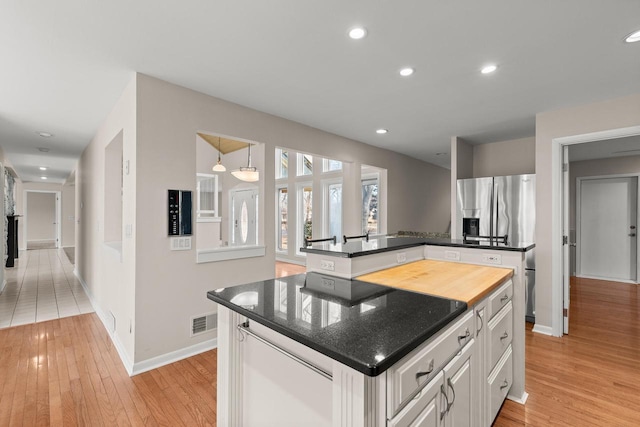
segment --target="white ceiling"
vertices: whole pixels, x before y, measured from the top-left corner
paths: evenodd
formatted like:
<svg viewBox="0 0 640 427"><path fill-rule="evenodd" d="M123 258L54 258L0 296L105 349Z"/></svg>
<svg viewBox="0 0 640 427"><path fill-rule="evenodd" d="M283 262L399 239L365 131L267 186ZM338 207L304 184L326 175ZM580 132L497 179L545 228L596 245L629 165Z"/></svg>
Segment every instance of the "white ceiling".
<svg viewBox="0 0 640 427"><path fill-rule="evenodd" d="M38 165L50 166L50 181L62 183L136 71L331 132L448 167L449 156L435 154L449 151L450 136L460 136L476 144L534 135L536 113L640 92L640 43L624 44L623 37L640 27L640 1L522 0L391 1L387 0L261 1L257 0L163 1L0 0L0 145L23 180L39 180ZM347 30L358 23L368 28L368 37L357 42L346 37ZM494 75L480 75L479 68L492 61L500 67ZM404 66L415 66L416 72L411 78L400 78L397 71ZM35 131L48 131L56 137L42 139ZM377 135L374 130L388 127L388 135ZM39 153L37 147L50 147L50 153Z"/></svg>

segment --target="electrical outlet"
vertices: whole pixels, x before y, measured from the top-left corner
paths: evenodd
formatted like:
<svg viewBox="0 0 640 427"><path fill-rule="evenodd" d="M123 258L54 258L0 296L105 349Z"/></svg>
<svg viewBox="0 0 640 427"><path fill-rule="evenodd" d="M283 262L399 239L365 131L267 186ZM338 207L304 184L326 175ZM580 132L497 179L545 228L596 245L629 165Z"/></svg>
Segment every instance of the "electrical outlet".
<svg viewBox="0 0 640 427"><path fill-rule="evenodd" d="M482 259L484 263L493 264L502 264L502 260L501 255L495 254L482 254Z"/></svg>
<svg viewBox="0 0 640 427"><path fill-rule="evenodd" d="M397 254L397 263L405 263L407 260L406 253L404 252L402 252Z"/></svg>
<svg viewBox="0 0 640 427"><path fill-rule="evenodd" d="M335 288L335 280L324 278L322 278L321 283L323 287L329 289L334 290Z"/></svg>
<svg viewBox="0 0 640 427"><path fill-rule="evenodd" d="M320 267L322 270L333 271L335 270L335 263L334 261L326 260L321 260L320 263Z"/></svg>
<svg viewBox="0 0 640 427"><path fill-rule="evenodd" d="M445 259L459 261L460 259L460 252L456 251L452 251L446 250L445 253Z"/></svg>

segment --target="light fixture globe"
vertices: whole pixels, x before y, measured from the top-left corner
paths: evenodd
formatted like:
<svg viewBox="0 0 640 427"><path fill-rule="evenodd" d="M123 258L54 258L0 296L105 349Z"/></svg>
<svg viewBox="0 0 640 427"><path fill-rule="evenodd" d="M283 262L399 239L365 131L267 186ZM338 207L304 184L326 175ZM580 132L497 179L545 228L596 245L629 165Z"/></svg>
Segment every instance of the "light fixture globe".
<svg viewBox="0 0 640 427"><path fill-rule="evenodd" d="M217 172L224 172L226 171L226 167L221 163L221 151L220 153L221 140L219 136L218 138L218 157L217 164L213 166L212 171Z"/></svg>
<svg viewBox="0 0 640 427"><path fill-rule="evenodd" d="M242 181L249 182L255 182L259 180L259 173L256 167L251 166L251 144L247 144L248 146L248 163L246 167L241 167L238 169L231 172L233 176Z"/></svg>

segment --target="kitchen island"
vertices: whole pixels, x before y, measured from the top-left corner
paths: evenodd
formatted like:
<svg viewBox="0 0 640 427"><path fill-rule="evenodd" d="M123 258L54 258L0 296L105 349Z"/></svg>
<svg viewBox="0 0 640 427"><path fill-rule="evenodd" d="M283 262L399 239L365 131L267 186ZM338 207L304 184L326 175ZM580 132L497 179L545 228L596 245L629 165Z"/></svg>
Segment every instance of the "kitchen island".
<svg viewBox="0 0 640 427"><path fill-rule="evenodd" d="M220 426L317 425L321 426L490 425L513 383L512 342L513 322L511 269L449 263L428 263L416 266L423 274L410 273L422 287L411 292L401 289L407 283L388 283L386 287L366 282L371 278L349 279L311 272L306 274L248 284L209 292L207 297L218 303L218 421ZM431 295L433 290L447 288L445 270L458 276L463 284L468 274L468 283L475 288L461 300ZM402 272L392 272L389 277L403 276Z"/></svg>

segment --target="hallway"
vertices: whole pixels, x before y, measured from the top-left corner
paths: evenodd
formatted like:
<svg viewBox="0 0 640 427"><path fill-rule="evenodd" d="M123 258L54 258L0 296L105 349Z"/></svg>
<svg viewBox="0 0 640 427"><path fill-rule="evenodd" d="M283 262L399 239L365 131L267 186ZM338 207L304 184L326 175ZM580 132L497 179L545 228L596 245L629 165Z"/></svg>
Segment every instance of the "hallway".
<svg viewBox="0 0 640 427"><path fill-rule="evenodd" d="M15 267L6 269L6 276L7 284L0 297L0 328L44 321L93 312L94 310L80 283L73 273L74 267L62 249L39 249L20 252L20 257L15 260Z"/></svg>

